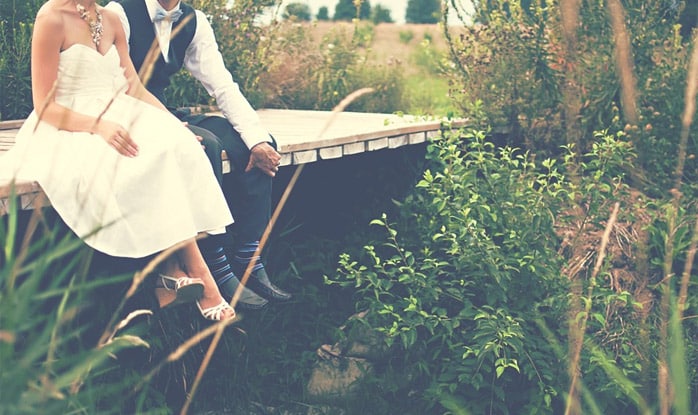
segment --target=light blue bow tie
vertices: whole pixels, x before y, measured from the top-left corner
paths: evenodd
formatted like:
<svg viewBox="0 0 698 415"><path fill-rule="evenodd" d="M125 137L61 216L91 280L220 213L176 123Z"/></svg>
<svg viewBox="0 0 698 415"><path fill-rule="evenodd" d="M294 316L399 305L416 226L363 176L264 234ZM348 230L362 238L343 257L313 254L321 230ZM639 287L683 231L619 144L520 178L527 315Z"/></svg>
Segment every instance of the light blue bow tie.
<svg viewBox="0 0 698 415"><path fill-rule="evenodd" d="M159 22L164 20L168 20L174 23L178 21L181 17L183 13L181 9L176 9L169 12L162 9L158 8L152 22Z"/></svg>

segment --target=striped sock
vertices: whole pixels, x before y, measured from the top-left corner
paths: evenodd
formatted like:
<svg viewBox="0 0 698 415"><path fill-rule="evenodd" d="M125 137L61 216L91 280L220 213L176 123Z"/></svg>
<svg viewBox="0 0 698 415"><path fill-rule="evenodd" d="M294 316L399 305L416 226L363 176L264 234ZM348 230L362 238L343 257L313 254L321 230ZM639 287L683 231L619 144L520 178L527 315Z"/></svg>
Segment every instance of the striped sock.
<svg viewBox="0 0 698 415"><path fill-rule="evenodd" d="M214 278L219 286L224 284L231 279L236 277L224 251L223 247L217 247L213 249L202 251L202 254Z"/></svg>
<svg viewBox="0 0 698 415"><path fill-rule="evenodd" d="M256 242L245 243L237 250L233 259L234 265L237 270L240 270L241 274L244 273L249 263L253 261L254 265L251 272L264 268L264 266L260 259L260 256L253 255L259 246L259 241L254 241Z"/></svg>

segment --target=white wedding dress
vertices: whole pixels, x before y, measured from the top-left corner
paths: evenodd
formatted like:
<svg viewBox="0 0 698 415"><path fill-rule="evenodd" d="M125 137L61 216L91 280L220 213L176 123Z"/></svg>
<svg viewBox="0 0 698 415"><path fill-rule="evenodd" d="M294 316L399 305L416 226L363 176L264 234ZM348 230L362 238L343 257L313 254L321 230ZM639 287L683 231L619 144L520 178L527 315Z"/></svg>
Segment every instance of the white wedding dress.
<svg viewBox="0 0 698 415"><path fill-rule="evenodd" d="M232 217L205 153L192 133L172 115L123 93L126 82L115 45L103 55L86 45L76 44L61 52L55 98L58 103L78 112L96 116L104 112L103 118L119 123L125 127L139 147L139 154L132 158L122 156L98 135L60 130L38 119L35 111L30 115L18 133L15 146L0 159L0 178L37 181L64 222L90 246L109 255L124 257L142 257L158 252L186 239L195 237L199 232L220 233L232 222Z"/></svg>

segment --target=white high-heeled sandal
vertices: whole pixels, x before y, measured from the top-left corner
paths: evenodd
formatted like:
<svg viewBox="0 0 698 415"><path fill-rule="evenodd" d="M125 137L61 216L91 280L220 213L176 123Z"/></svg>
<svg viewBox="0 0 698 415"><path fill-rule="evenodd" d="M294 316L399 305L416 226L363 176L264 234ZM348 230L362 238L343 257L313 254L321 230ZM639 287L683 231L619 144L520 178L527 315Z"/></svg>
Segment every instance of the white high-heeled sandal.
<svg viewBox="0 0 698 415"><path fill-rule="evenodd" d="M175 296L173 300L164 304L160 304L161 308L197 301L203 296L204 288L203 280L199 278L183 277L176 278L161 273L159 276L160 280L156 284L156 288L163 288L168 291L174 292Z"/></svg>
<svg viewBox="0 0 698 415"><path fill-rule="evenodd" d="M198 300L197 299L196 304L202 316L208 320L214 321L218 321L232 319L236 317L236 313L234 309L230 305L226 300L222 300L218 305L204 309L203 310ZM224 313L229 310L232 312L227 318L224 318Z"/></svg>

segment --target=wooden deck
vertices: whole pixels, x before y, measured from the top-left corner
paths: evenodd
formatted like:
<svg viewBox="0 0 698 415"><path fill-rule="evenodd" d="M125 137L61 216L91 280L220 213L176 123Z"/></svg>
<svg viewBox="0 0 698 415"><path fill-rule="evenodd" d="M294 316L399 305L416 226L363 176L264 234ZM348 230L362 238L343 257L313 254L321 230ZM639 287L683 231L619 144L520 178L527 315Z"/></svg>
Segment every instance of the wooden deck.
<svg viewBox="0 0 698 415"><path fill-rule="evenodd" d="M442 127L442 120L387 114L317 111L264 109L257 111L263 124L276 139L282 158L282 166L298 165L323 160L334 159L356 154L383 149L391 149L425 142L428 138L438 135ZM21 209L27 209L48 204L39 185L35 183L24 182L16 184L14 192L18 195ZM23 121L0 121L0 156L14 145L15 136ZM0 178L0 215L7 213L9 197L12 190L9 185L9 178ZM228 162L224 159L224 173L231 171ZM463 125L463 120L451 124L456 127Z"/></svg>

